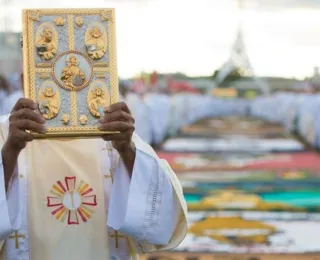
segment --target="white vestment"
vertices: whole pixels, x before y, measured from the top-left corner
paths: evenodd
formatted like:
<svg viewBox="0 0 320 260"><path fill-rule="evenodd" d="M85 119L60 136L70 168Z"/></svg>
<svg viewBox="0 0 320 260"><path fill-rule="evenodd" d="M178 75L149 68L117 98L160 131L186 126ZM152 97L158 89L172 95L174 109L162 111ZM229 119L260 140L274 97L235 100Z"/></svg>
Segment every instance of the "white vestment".
<svg viewBox="0 0 320 260"><path fill-rule="evenodd" d="M142 98L136 94L132 93L128 93L126 96L125 100L129 107L133 116L134 116L135 120L136 133L140 136L143 141L149 144L151 144L152 140L152 129L150 121L150 112L149 114L150 109Z"/></svg>
<svg viewBox="0 0 320 260"><path fill-rule="evenodd" d="M156 250L166 250L176 247L184 238L187 230L186 215L186 206L183 196L181 187L167 162L159 159L150 146L144 143L138 136L134 135L133 140L136 147L136 155L132 177L130 178L118 153L112 147L111 143L98 139L93 139L92 143L97 141L102 160L101 169L104 174L104 196L107 212L106 211L109 237L110 259L130 259L135 258L137 253L144 252L152 252ZM27 182L28 174L28 165L26 159L26 150L23 150L19 157L18 166L10 182L7 193L5 192L3 163L0 155L0 247L3 259L12 260L32 260L32 255L29 249L28 238L28 206L27 202L28 192ZM8 117L0 117L0 151L8 135ZM67 255L65 260L69 259ZM82 259L80 255L78 259ZM93 254L92 259L95 259Z"/></svg>
<svg viewBox="0 0 320 260"><path fill-rule="evenodd" d="M4 115L9 114L18 100L23 97L23 95L22 91L15 91L7 96L4 92L0 91L0 116Z"/></svg>

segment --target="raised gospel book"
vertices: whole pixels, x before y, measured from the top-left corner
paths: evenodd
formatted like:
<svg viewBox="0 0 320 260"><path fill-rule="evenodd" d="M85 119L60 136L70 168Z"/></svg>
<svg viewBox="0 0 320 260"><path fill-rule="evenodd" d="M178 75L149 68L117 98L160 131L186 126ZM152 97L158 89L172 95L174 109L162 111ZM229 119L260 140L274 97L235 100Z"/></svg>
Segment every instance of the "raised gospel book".
<svg viewBox="0 0 320 260"><path fill-rule="evenodd" d="M24 88L25 96L38 103L38 110L46 120L46 126L48 130L46 134L33 134L36 138L85 136L98 136L104 133L98 130L98 122L104 111L111 104L117 102L119 97L116 55L115 26L115 15L113 9L37 9L37 10L23 10L23 45L24 67Z"/></svg>

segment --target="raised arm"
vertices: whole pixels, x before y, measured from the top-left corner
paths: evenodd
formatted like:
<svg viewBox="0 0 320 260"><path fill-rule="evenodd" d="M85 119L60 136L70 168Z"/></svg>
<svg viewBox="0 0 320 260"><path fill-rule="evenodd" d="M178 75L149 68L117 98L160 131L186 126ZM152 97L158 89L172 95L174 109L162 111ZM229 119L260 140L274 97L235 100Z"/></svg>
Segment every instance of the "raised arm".
<svg viewBox="0 0 320 260"><path fill-rule="evenodd" d="M26 147L27 143L33 140L33 136L25 131L28 130L34 131L40 133L44 133L45 131L44 125L45 119L39 114L35 112L36 107L37 107L35 103L29 99L21 98L15 105L9 118L8 124L7 128L9 129L7 137L2 147L1 151L3 162L5 182L6 188L8 185L15 168L17 164L18 157L21 151Z"/></svg>
<svg viewBox="0 0 320 260"><path fill-rule="evenodd" d="M44 126L43 128L44 119L39 114L35 113L36 104L32 101L27 99L20 99L15 106L10 117L6 116L0 118L0 148L1 152L0 161L0 213L1 217L0 222L0 240L4 240L9 235L20 228L22 209L22 205L20 196L22 192L17 174L17 161L20 153L26 146L27 142L32 141L32 136L25 130L30 130L38 132L44 132Z"/></svg>
<svg viewBox="0 0 320 260"><path fill-rule="evenodd" d="M107 141L112 141L114 147L118 152L113 156L118 156L118 159L111 158L111 169L115 169L114 183L113 183L109 206L108 225L112 228L130 236L139 244L142 250L148 252L164 248L172 248L176 246L181 242L185 235L187 230L186 217L186 204L183 197L181 187L169 165L165 162L159 159L151 147L145 143L136 135L132 135L133 129L133 120L129 110L123 103L119 103L112 106L101 121L102 123L101 129L108 131L119 131L120 133L111 135L107 135L103 138ZM115 106L123 109L113 110Z"/></svg>

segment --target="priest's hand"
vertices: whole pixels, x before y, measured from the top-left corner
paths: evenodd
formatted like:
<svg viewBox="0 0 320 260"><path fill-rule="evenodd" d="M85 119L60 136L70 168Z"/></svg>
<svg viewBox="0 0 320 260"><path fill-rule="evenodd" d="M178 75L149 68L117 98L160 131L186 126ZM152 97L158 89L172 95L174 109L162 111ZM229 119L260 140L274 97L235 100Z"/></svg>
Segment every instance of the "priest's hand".
<svg viewBox="0 0 320 260"><path fill-rule="evenodd" d="M45 120L40 114L36 112L37 105L32 101L28 99L22 98L16 103L12 111L9 120L9 134L7 139L3 147L1 152L4 165L5 177L5 181L7 185L12 175L17 162L18 157L22 149L26 147L27 143L33 140L33 136L25 131L28 130L33 131L39 133L45 133L46 130L44 126Z"/></svg>
<svg viewBox="0 0 320 260"><path fill-rule="evenodd" d="M113 146L119 153L123 160L125 165L130 173L132 173L134 164L135 156L135 148L134 144L132 140L133 133L135 129L134 125L135 121L127 105L123 102L119 102L111 105L105 111L105 115L99 120L100 124L99 128L101 131L120 132L113 134L107 134L102 137L106 141L112 141Z"/></svg>
<svg viewBox="0 0 320 260"><path fill-rule="evenodd" d="M15 105L11 113L9 120L9 135L5 145L8 149L13 150L18 153L25 148L27 143L33 140L33 136L29 133L25 131L27 130L32 131L38 133L45 133L46 131L44 124L45 120L40 114L36 112L37 107L36 103L31 100L25 98L21 98Z"/></svg>

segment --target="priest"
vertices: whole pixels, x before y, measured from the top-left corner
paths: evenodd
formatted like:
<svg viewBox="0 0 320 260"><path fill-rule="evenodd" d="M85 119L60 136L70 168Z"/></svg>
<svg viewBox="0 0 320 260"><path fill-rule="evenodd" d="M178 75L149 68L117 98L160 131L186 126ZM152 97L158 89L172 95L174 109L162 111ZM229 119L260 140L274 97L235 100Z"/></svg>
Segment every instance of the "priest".
<svg viewBox="0 0 320 260"><path fill-rule="evenodd" d="M116 103L107 108L105 114L100 120L99 128L104 131L117 131L121 133L105 135L98 139L54 139L34 140L28 130L40 133L46 133L45 120L36 110L37 106L32 100L22 98L16 104L10 116L0 117L0 214L0 239L1 259L14 260L22 259L35 260L75 260L136 259L139 253L173 249L185 238L187 228L186 217L186 206L180 185L174 173L166 161L160 160L150 146L143 142L134 132L134 120L126 103Z"/></svg>

